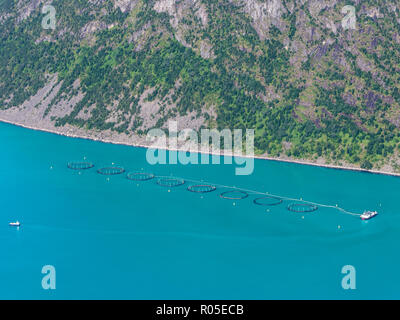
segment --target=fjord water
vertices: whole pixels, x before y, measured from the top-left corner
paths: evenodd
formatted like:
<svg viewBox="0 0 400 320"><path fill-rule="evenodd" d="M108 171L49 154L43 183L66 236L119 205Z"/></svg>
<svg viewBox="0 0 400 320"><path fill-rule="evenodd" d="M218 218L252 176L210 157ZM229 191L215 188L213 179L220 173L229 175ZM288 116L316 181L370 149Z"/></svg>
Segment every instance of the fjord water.
<svg viewBox="0 0 400 320"><path fill-rule="evenodd" d="M0 123L0 146L3 153L0 159L1 180L0 243L0 299L319 299L400 299L399 249L400 231L399 196L400 178L270 161L256 160L254 174L247 176L235 176L234 165L150 165L146 162L145 149L71 138ZM366 209L379 210L379 216L364 223L358 217L342 213L335 209L321 208L312 213L301 214L286 210L287 202L273 208L253 205L253 195L243 200L226 200L219 197L220 190L207 194L197 194L186 191L186 186L168 189L157 185L154 181L138 182L127 180L124 175L107 177L97 174L95 168L80 173L67 168L68 161L85 158L95 163L97 168L115 163L131 171L142 170L160 175L171 175L250 189L340 206L352 212L361 212ZM344 290L341 285L343 275L341 270L347 264L356 268L356 290ZM56 290L42 290L43 265L53 265L56 270ZM9 221L21 220L23 226L18 229L7 226Z"/></svg>

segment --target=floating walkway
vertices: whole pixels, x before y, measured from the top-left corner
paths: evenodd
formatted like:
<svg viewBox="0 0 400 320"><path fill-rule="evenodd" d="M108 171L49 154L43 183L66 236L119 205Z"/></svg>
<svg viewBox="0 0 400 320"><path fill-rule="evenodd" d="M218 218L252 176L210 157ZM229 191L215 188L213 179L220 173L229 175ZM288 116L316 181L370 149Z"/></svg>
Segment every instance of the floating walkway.
<svg viewBox="0 0 400 320"><path fill-rule="evenodd" d="M293 198L276 195L238 187L211 183L197 180L170 176L158 176L152 173L147 173L139 171L127 173L126 178L135 181L147 181L156 179L156 184L163 187L172 188L179 187L186 184L190 184L185 190L195 193L210 193L220 189L229 189L228 191L224 191L219 194L221 199L234 200L243 200L247 198L251 195L259 196L253 200L253 204L260 206L277 206L283 204L284 201L289 202L286 208L289 211L297 213L309 213L317 211L320 208L328 208L337 210L345 214L356 216L361 216L361 214L348 211L338 206L324 204ZM97 173L103 175L120 175L125 173L125 168L118 166L98 168ZM77 161L67 163L67 168L74 170L87 170L93 168L94 164L86 161L82 162Z"/></svg>

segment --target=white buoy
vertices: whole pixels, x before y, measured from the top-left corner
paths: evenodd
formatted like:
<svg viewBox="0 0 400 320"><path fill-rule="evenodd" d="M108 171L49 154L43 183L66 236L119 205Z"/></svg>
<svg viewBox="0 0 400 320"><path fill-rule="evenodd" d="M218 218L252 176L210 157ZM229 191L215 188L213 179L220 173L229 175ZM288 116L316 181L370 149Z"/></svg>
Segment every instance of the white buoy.
<svg viewBox="0 0 400 320"><path fill-rule="evenodd" d="M341 227L342 226L338 225L338 229L341 229Z"/></svg>

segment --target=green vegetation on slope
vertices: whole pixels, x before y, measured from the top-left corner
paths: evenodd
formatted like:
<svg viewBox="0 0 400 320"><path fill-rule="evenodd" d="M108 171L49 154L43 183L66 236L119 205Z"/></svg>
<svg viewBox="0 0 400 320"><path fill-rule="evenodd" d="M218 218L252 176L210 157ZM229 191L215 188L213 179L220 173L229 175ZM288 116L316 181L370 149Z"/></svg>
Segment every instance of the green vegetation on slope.
<svg viewBox="0 0 400 320"><path fill-rule="evenodd" d="M256 132L256 151L274 156L286 155L291 157L315 159L320 156L331 161L344 161L370 168L383 165L390 157L398 155L400 138L398 125L400 101L399 86L400 44L394 40L400 31L396 13L380 6L384 18L374 19L364 14L358 17L359 30L340 30L335 33L327 29L321 21L312 16L306 3L301 6L293 2L293 10L289 13L290 1L283 1L286 11L278 25L271 24L266 38L260 37L250 16L243 11L243 6L235 6L228 0L202 0L208 14L207 25L203 26L195 14L189 14L179 21L187 46L178 40L176 26L171 25L169 14L153 11L155 1L140 1L131 12L123 12L110 1L101 1L95 4L80 0L67 1L56 0L52 3L57 9L57 30L42 30L41 23L42 16L38 8L26 19L19 22L17 13L3 19L0 34L0 107L4 109L20 105L45 85L52 74L57 74L61 87L44 114L45 117L61 100L67 100L81 92L83 97L69 114L53 119L58 127L67 124L92 129L142 133L140 114L140 99L148 89L153 89L146 99L161 101L164 106L175 106L156 122L159 127L170 118L194 112L207 120L203 125L221 128L254 128ZM319 13L334 20L341 18L339 4L333 8L327 8ZM202 57L196 47L205 41L211 45L213 54L208 58ZM16 12L15 2L2 0L0 4L0 12ZM98 28L94 33L83 32L86 26L92 23ZM210 106L215 109L216 119L212 119L207 111ZM78 116L81 112L88 113L88 120ZM364 5L372 5L381 1L364 1ZM308 36L311 27L319 36ZM79 88L73 87L79 78Z"/></svg>

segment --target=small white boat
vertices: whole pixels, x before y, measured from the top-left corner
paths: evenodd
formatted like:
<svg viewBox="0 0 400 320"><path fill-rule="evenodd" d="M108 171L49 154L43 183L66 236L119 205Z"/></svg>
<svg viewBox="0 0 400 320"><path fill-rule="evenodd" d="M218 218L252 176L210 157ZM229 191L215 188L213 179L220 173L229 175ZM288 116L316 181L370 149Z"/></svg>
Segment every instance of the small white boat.
<svg viewBox="0 0 400 320"><path fill-rule="evenodd" d="M366 211L359 217L363 220L368 220L376 216L379 213L376 211Z"/></svg>
<svg viewBox="0 0 400 320"><path fill-rule="evenodd" d="M10 222L9 225L9 226L18 227L22 224L18 221L14 222Z"/></svg>

